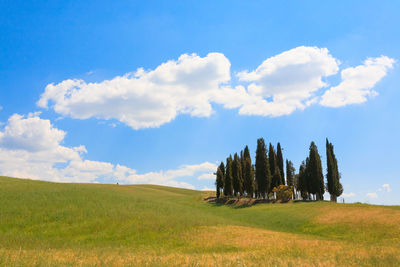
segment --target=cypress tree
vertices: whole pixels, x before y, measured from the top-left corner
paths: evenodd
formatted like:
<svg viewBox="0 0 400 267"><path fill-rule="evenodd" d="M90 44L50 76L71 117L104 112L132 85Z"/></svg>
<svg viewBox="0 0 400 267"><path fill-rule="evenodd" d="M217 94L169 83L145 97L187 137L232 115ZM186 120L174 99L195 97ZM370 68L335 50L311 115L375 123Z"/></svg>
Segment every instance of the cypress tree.
<svg viewBox="0 0 400 267"><path fill-rule="evenodd" d="M217 194L217 198L219 198L221 194L221 189L222 191L224 187L225 175L225 167L223 162L221 162L217 169L216 178L216 184Z"/></svg>
<svg viewBox="0 0 400 267"><path fill-rule="evenodd" d="M268 156L270 171L271 174L273 174L275 173L276 161L276 154L273 145L270 143L269 142Z"/></svg>
<svg viewBox="0 0 400 267"><path fill-rule="evenodd" d="M281 146L279 142L277 144L277 165L279 168L281 176L281 179L280 184L281 184L285 185L285 181L284 176L285 178L284 171L284 162L282 152Z"/></svg>
<svg viewBox="0 0 400 267"><path fill-rule="evenodd" d="M333 195L334 189L334 185L335 173L333 160L331 150L331 145L328 140L327 138L326 141L326 150L327 170L327 175L326 173L327 181L327 189L330 195L330 200L336 202L336 198L334 194Z"/></svg>
<svg viewBox="0 0 400 267"><path fill-rule="evenodd" d="M294 177L294 199L298 199L299 191L300 191L299 188L299 174L295 174Z"/></svg>
<svg viewBox="0 0 400 267"><path fill-rule="evenodd" d="M224 174L221 169L221 165L219 166L218 166L216 174L216 197L219 198L221 194L221 191L220 191L223 187ZM221 164L223 164L222 161Z"/></svg>
<svg viewBox="0 0 400 267"><path fill-rule="evenodd" d="M258 186L255 174L256 174L256 171L255 164L252 164L252 168L253 184L254 196L256 199L259 195L258 194Z"/></svg>
<svg viewBox="0 0 400 267"><path fill-rule="evenodd" d="M245 194L245 190L246 186L245 185L245 165L244 154L243 150L241 150L239 160L240 164L241 176L241 182L243 184L241 184L243 196Z"/></svg>
<svg viewBox="0 0 400 267"><path fill-rule="evenodd" d="M245 193L246 191L247 196L251 197L253 196L254 188L254 180L253 176L254 176L249 149L247 145L246 146L243 155L243 173L244 189Z"/></svg>
<svg viewBox="0 0 400 267"><path fill-rule="evenodd" d="M340 174L338 170L337 160L334 153L334 149L332 143L330 143L327 138L326 141L326 146L327 168L327 187L329 194L330 192L330 197L331 201L337 202L337 197L341 195L343 191L343 188L340 182Z"/></svg>
<svg viewBox="0 0 400 267"><path fill-rule="evenodd" d="M251 160L250 152L248 147L247 144L244 150L244 157L245 159L250 158Z"/></svg>
<svg viewBox="0 0 400 267"><path fill-rule="evenodd" d="M219 168L220 168L223 175L222 178L222 189L224 188L225 178L225 174L226 174L224 162L222 161L220 164Z"/></svg>
<svg viewBox="0 0 400 267"><path fill-rule="evenodd" d="M281 177L280 171L279 168L275 168L274 171L274 173L272 177L271 188L271 189L275 189L274 188L279 186L280 185Z"/></svg>
<svg viewBox="0 0 400 267"><path fill-rule="evenodd" d="M287 185L292 186L294 186L294 183L295 169L292 162L291 161L286 159L286 175Z"/></svg>
<svg viewBox="0 0 400 267"><path fill-rule="evenodd" d="M227 196L232 196L233 187L232 182L232 156L230 155L227 159L226 163L225 172L224 192L224 195Z"/></svg>
<svg viewBox="0 0 400 267"><path fill-rule="evenodd" d="M296 184L294 183L295 177L295 169L292 162L286 159L286 181L288 186L293 186L293 195L295 199L295 189L294 185Z"/></svg>
<svg viewBox="0 0 400 267"><path fill-rule="evenodd" d="M310 163L310 158L309 155L306 159L306 162L304 172L304 179L306 183L307 188L306 190L308 194L308 196L310 200L312 199L313 185L313 180L311 179L310 170L311 170Z"/></svg>
<svg viewBox="0 0 400 267"><path fill-rule="evenodd" d="M244 164L245 166L244 160L245 162L244 153L242 149L240 153L240 159L239 157L240 161L242 174L243 186L243 190L245 190L244 187L245 189L244 183L245 171Z"/></svg>
<svg viewBox="0 0 400 267"><path fill-rule="evenodd" d="M274 184L274 180L276 185L275 187L278 187L280 183L281 176L279 168L275 168L275 172L273 176L272 175L272 180ZM272 189L274 188L272 187L271 187Z"/></svg>
<svg viewBox="0 0 400 267"><path fill-rule="evenodd" d="M272 144L270 142L269 144L268 156L269 162L270 172L272 176L271 186L271 190L276 187L278 187L281 183L281 177L279 177L275 176L276 170L276 168L279 168L277 164L277 156L275 152L275 150Z"/></svg>
<svg viewBox="0 0 400 267"><path fill-rule="evenodd" d="M309 199L308 198L308 187L306 169L306 165L305 161L302 161L302 162L299 169L298 179L298 183L297 188L299 192L300 190L300 194L303 200Z"/></svg>
<svg viewBox="0 0 400 267"><path fill-rule="evenodd" d="M237 153L235 153L232 165L232 170L233 184L234 194L235 196L239 195L242 196L243 194L243 189L242 184L243 186L242 177L241 163Z"/></svg>
<svg viewBox="0 0 400 267"><path fill-rule="evenodd" d="M309 193L315 194L316 198L316 200L323 200L324 188L324 178L322 170L321 160L318 151L317 147L314 142L311 142L310 146L310 150L309 157L308 157L306 165L307 165L306 170L309 182Z"/></svg>
<svg viewBox="0 0 400 267"><path fill-rule="evenodd" d="M264 140L263 138L259 138L257 141L257 145L255 165L255 177L257 185L257 192L258 196L265 198L267 192L268 194L270 190L271 178L270 170L268 162L267 153Z"/></svg>

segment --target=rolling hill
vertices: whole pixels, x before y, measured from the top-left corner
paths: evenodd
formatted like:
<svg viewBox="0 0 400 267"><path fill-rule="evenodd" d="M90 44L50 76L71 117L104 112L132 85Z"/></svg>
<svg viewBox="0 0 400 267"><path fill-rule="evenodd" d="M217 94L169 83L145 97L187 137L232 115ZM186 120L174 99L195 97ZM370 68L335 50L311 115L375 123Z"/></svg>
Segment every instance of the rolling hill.
<svg viewBox="0 0 400 267"><path fill-rule="evenodd" d="M325 266L329 265L346 266L400 266L400 206L378 206L362 204L338 204L326 202L300 202L284 204L259 204L249 207L214 204L203 201L204 196L211 193L160 186L150 185L69 184L0 177L0 265L13 266L136 266L140 265L155 266L277 266Z"/></svg>

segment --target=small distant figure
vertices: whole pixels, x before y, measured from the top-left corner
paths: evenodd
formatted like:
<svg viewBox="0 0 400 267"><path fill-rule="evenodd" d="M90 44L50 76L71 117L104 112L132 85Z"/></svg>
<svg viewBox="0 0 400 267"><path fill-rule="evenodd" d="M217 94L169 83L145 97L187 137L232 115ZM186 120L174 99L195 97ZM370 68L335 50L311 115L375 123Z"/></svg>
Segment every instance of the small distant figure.
<svg viewBox="0 0 400 267"><path fill-rule="evenodd" d="M119 185L118 181L117 184L118 185Z"/></svg>
<svg viewBox="0 0 400 267"><path fill-rule="evenodd" d="M343 205L345 203L345 199L343 198L342 197Z"/></svg>

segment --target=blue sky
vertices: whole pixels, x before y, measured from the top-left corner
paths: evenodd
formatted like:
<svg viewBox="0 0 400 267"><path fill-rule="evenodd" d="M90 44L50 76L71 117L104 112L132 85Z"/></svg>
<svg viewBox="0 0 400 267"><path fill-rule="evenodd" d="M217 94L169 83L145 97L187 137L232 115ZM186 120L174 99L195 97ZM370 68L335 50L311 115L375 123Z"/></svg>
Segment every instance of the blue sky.
<svg viewBox="0 0 400 267"><path fill-rule="evenodd" d="M281 142L285 157L293 161L296 169L307 155L310 142L315 140L324 161L326 136L334 144L347 200L391 205L400 203L400 187L398 165L400 127L397 118L400 114L398 85L400 81L398 61L400 57L399 3L392 1L348 1L339 4L335 1L281 1L277 3L261 1L81 1L0 1L0 169L0 174L55 181L88 182L153 183L201 189L215 187L209 173L219 161L249 145L253 158L257 138L264 137L267 142Z"/></svg>

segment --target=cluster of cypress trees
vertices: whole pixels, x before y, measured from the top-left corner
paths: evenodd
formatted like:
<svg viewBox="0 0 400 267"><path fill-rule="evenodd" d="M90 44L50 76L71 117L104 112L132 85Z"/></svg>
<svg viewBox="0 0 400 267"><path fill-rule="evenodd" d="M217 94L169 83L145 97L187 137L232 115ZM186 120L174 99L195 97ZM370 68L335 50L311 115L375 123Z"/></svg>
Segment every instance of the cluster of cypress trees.
<svg viewBox="0 0 400 267"><path fill-rule="evenodd" d="M242 196L268 199L272 194L274 188L280 185L287 185L293 187L293 195L294 199L315 200L322 200L326 188L331 196L331 201L336 201L338 196L342 194L343 188L340 182L340 174L338 170L337 160L334 153L333 145L326 138L327 176L327 185L324 184L324 178L320 156L316 145L312 141L309 150L309 156L301 163L298 174L295 173L295 169L292 162L286 158L286 178L285 180L284 161L281 146L279 141L275 150L274 146L270 143L267 151L265 142L263 138L258 138L257 143L256 155L254 166L252 163L249 149L247 145L239 154L230 155L226 160L226 164L223 162L218 166L216 174L216 187L217 199L223 195L227 197L236 196Z"/></svg>

